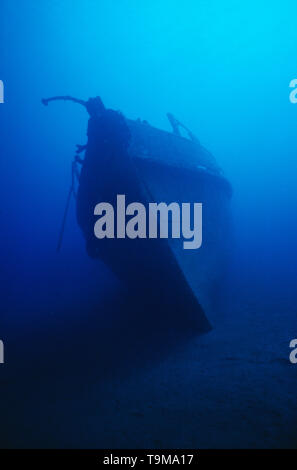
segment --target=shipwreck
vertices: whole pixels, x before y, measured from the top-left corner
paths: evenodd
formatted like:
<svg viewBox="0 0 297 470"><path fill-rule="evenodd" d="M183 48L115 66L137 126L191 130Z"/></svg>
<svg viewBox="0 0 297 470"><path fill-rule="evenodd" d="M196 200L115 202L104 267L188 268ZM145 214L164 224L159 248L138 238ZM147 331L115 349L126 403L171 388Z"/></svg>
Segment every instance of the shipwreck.
<svg viewBox="0 0 297 470"><path fill-rule="evenodd" d="M140 305L152 302L152 308L158 309L158 315L165 315L169 322L173 315L190 322L194 329L203 332L210 330L214 315L214 301L225 274L228 263L229 245L231 186L212 154L205 149L191 132L169 113L168 118L172 127L172 132L158 129L141 120L130 120L121 115L121 119L110 113L100 113L100 118L96 114L97 99L91 99L87 102L66 96L42 100L46 106L50 100L70 100L85 106L90 116L87 144L79 147L74 166L79 182L76 197L77 219L85 238L88 256L100 259L131 289L138 293ZM133 239L121 237L97 239L93 231L95 222L94 207L101 201L114 203L117 194L125 194L128 201L138 201L144 204L163 202L167 204L201 203L203 207L203 244L196 250L184 250L181 238L138 238ZM76 171L77 162L81 163L81 171ZM85 159L79 156L85 151ZM122 141L126 142L124 149Z"/></svg>

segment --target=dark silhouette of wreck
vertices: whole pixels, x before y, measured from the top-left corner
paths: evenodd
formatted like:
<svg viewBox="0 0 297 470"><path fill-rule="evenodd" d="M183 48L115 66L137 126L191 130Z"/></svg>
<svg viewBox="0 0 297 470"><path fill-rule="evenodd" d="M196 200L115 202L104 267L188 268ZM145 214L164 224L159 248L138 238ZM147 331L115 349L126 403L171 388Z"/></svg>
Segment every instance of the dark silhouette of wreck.
<svg viewBox="0 0 297 470"><path fill-rule="evenodd" d="M93 98L86 102L69 97L56 97L41 101L46 105L51 100L61 99L74 101L85 106L90 116L88 131L88 143L79 147L76 160L82 163L76 202L78 222L84 235L88 254L103 261L136 295L139 303L139 316L143 305L150 306L154 313L167 321L179 317L182 323L190 324L196 331L204 332L209 330L216 290L220 284L228 258L230 185L223 175L214 158L199 142L192 133L172 116L167 114L173 129L172 133L157 129L144 121L125 119L123 115L111 110L106 110L100 98ZM198 250L183 250L182 239L120 238L98 240L94 234L94 206L102 201L116 205L116 194L125 194L128 202L163 202L168 203L199 202L203 203L203 244ZM180 131L183 127L189 137L183 137ZM85 157L83 161L79 156L85 149Z"/></svg>

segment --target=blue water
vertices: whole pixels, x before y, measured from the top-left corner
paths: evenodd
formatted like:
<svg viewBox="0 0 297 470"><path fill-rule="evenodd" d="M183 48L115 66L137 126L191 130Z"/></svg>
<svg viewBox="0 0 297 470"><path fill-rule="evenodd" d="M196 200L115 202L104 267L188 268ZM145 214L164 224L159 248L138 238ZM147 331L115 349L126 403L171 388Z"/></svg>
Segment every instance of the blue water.
<svg viewBox="0 0 297 470"><path fill-rule="evenodd" d="M2 318L0 322L0 337L6 345L6 363L0 368L0 402L7 427L0 440L0 446L195 447L283 447L296 445L296 414L293 396L297 367L284 362L289 356L289 341L297 336L296 311L297 253L296 247L297 165L297 106L289 102L289 82L296 77L296 2L236 1L110 1L78 0L36 1L2 0L0 9L1 79L4 83L5 103L0 105L1 159L1 214ZM77 227L72 204L66 228L62 254L57 256L55 249L70 178L70 165L76 144L86 143L87 117L83 109L70 103L55 103L44 109L40 98L62 94L72 95L83 99L100 94L107 107L120 110L128 117L145 119L154 126L169 130L166 112L171 111L196 134L203 145L213 153L233 187L232 207L235 232L230 280L222 307L222 319L211 334L187 343L169 357L159 344L137 363L126 360L127 373L112 371L126 344L111 340L105 358L103 349L84 356L89 340L88 323L92 332L92 344L97 342L92 322L109 323L112 306L106 306L118 283L106 267L86 259L82 235ZM234 392L227 407L220 402L220 397L227 397ZM247 378L247 391L240 388L243 376ZM229 441L221 430L230 426ZM209 403L203 402L199 394L208 397ZM113 365L103 372L105 362ZM231 347L233 362L228 360ZM61 431L54 433L59 422ZM76 360L80 365L75 373Z"/></svg>

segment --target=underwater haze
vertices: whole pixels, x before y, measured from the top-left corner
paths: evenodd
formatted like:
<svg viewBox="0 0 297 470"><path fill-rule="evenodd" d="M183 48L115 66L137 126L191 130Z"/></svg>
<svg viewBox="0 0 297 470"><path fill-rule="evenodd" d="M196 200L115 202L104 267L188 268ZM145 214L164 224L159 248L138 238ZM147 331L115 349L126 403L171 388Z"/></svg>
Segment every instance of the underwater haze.
<svg viewBox="0 0 297 470"><path fill-rule="evenodd" d="M42 0L2 0L0 7L1 79L4 85L4 103L0 104L2 233L1 260L2 267L0 337L5 346L5 363L0 365L0 447L193 448L281 448L297 446L295 393L297 366L289 362L289 342L297 336L297 253L296 244L297 222L297 105L290 102L290 81L297 77L296 53L297 39L296 19L297 3L291 0L281 2L220 0L141 0ZM55 95L71 95L84 100L99 95L107 107L121 111L127 118L147 120L151 125L170 131L166 113L171 112L195 134L203 145L213 154L233 188L232 203L233 233L228 272L211 332L202 336L149 340L116 316L124 299L115 300L115 293L122 288L108 267L87 257L83 237L77 225L74 200L71 204L60 254L55 251L71 176L71 166L76 144L85 144L88 116L84 109L69 102L59 102L43 107L40 100ZM126 334L119 339L118 326L124 324ZM103 324L109 332L107 337L101 330Z"/></svg>

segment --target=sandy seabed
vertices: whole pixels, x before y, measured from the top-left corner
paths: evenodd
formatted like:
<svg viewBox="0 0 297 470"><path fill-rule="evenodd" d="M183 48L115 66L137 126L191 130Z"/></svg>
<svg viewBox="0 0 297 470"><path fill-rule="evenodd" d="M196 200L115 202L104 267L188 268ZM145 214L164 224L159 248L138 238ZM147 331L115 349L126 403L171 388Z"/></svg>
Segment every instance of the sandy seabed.
<svg viewBox="0 0 297 470"><path fill-rule="evenodd" d="M159 335L143 343L140 331L135 342L135 331L105 334L92 323L98 315L81 318L81 304L73 314L47 314L45 326L36 325L31 338L38 337L25 354L23 348L13 352L13 345L6 344L6 362L0 369L1 447L42 448L238 448L297 448L297 414L296 401L297 367L289 362L289 343L296 335L296 300L292 289L269 289L265 292L258 286L245 285L228 290L219 310L213 330L205 335L182 337L171 335L171 341ZM54 306L49 303L42 308L52 312ZM74 323L73 329L69 328L71 317ZM23 337L18 324L18 338ZM51 331L46 338L45 331ZM14 327L10 318L12 332Z"/></svg>

